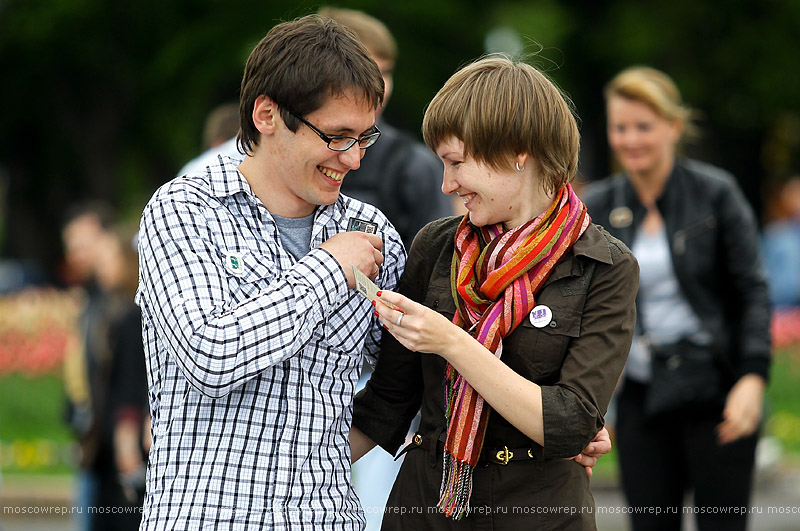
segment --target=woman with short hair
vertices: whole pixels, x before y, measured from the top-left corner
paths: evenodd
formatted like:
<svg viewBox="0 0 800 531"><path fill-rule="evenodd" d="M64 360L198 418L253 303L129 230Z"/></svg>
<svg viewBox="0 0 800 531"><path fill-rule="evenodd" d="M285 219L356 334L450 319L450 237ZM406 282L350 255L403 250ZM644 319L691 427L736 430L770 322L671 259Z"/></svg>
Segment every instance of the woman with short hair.
<svg viewBox="0 0 800 531"><path fill-rule="evenodd" d="M634 300L638 276L637 263L627 248L593 223L569 183L577 171L579 134L570 104L550 79L530 65L501 56L487 56L461 69L446 82L426 110L423 126L424 140L444 163L443 192L460 196L469 213L429 223L415 238L398 292L382 291L376 304L376 313L387 328L375 373L355 402L351 443L355 459L377 443L392 454L401 446L412 417L421 409L420 428L411 441L384 513L383 529L595 529L594 503L584 468L566 459L580 454L604 425L604 415L629 349L634 323Z"/></svg>

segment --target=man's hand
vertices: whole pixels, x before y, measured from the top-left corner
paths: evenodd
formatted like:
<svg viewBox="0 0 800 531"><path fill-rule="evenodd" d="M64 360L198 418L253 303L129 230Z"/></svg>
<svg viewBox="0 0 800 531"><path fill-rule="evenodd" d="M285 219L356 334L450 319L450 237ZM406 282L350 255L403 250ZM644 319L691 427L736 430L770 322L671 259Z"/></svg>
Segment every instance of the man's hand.
<svg viewBox="0 0 800 531"><path fill-rule="evenodd" d="M383 262L384 258L381 252L383 243L380 235L366 233L358 231L353 231L336 234L319 246L328 251L335 258L342 268L347 279L348 287L352 289L356 287L351 266L354 266L373 281L378 277L379 267Z"/></svg>
<svg viewBox="0 0 800 531"><path fill-rule="evenodd" d="M611 441L609 433L604 426L596 435L595 437L580 454L571 459L584 467L588 476L592 477L592 469L597 462L599 458L608 453L612 447Z"/></svg>

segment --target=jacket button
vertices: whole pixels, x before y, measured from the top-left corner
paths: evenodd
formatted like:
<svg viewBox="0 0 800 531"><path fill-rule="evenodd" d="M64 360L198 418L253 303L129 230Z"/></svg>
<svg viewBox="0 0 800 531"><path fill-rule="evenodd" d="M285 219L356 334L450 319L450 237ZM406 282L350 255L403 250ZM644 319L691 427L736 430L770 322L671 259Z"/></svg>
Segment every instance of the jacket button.
<svg viewBox="0 0 800 531"><path fill-rule="evenodd" d="M439 307L439 300L437 299L433 301L433 305L432 305L434 309Z"/></svg>
<svg viewBox="0 0 800 531"><path fill-rule="evenodd" d="M549 325L552 328L556 328L557 326L557 322L554 320L550 322Z"/></svg>

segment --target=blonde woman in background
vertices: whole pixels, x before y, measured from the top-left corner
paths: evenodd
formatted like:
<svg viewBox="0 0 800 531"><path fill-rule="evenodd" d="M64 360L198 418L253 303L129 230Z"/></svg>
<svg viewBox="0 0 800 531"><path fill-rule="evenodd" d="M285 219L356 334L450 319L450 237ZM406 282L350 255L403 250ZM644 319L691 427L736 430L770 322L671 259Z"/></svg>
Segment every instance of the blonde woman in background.
<svg viewBox="0 0 800 531"><path fill-rule="evenodd" d="M744 530L747 512L730 510L748 506L762 401L770 363L769 301L760 255L755 217L732 176L720 168L678 156L676 148L689 127L689 111L683 104L676 84L664 73L648 67L632 67L614 76L605 89L608 141L622 171L587 188L584 196L590 215L631 248L641 267L637 329L618 399L617 442L624 490L629 504L641 510L631 512L634 530L680 530L684 493L692 488L699 530Z"/></svg>

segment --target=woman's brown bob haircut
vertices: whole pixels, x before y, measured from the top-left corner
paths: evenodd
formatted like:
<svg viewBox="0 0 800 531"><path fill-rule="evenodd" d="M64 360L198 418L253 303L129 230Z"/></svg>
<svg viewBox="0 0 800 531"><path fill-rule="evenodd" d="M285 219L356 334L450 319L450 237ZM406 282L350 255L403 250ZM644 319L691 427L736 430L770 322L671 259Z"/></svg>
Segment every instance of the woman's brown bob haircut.
<svg viewBox="0 0 800 531"><path fill-rule="evenodd" d="M534 159L528 163L537 164L545 191L553 193L575 177L577 169L580 138L571 103L547 77L533 66L510 58L504 55L493 54L479 59L456 72L437 93L426 110L423 122L423 136L428 147L435 151L440 144L452 136L464 142L465 155L498 169L513 167L515 158L521 154L527 154Z"/></svg>
<svg viewBox="0 0 800 531"><path fill-rule="evenodd" d="M238 138L239 151L249 154L259 141L260 135L253 122L252 115L256 99L262 95L270 96L281 108L281 117L291 131L295 132L301 123L284 109L284 106L303 116L320 109L331 96L338 96L351 89L358 99L377 109L383 101L384 86L380 71L368 52L352 31L332 19L315 15L309 15L292 21L281 23L272 28L251 53L246 64L240 91L240 130Z"/></svg>

